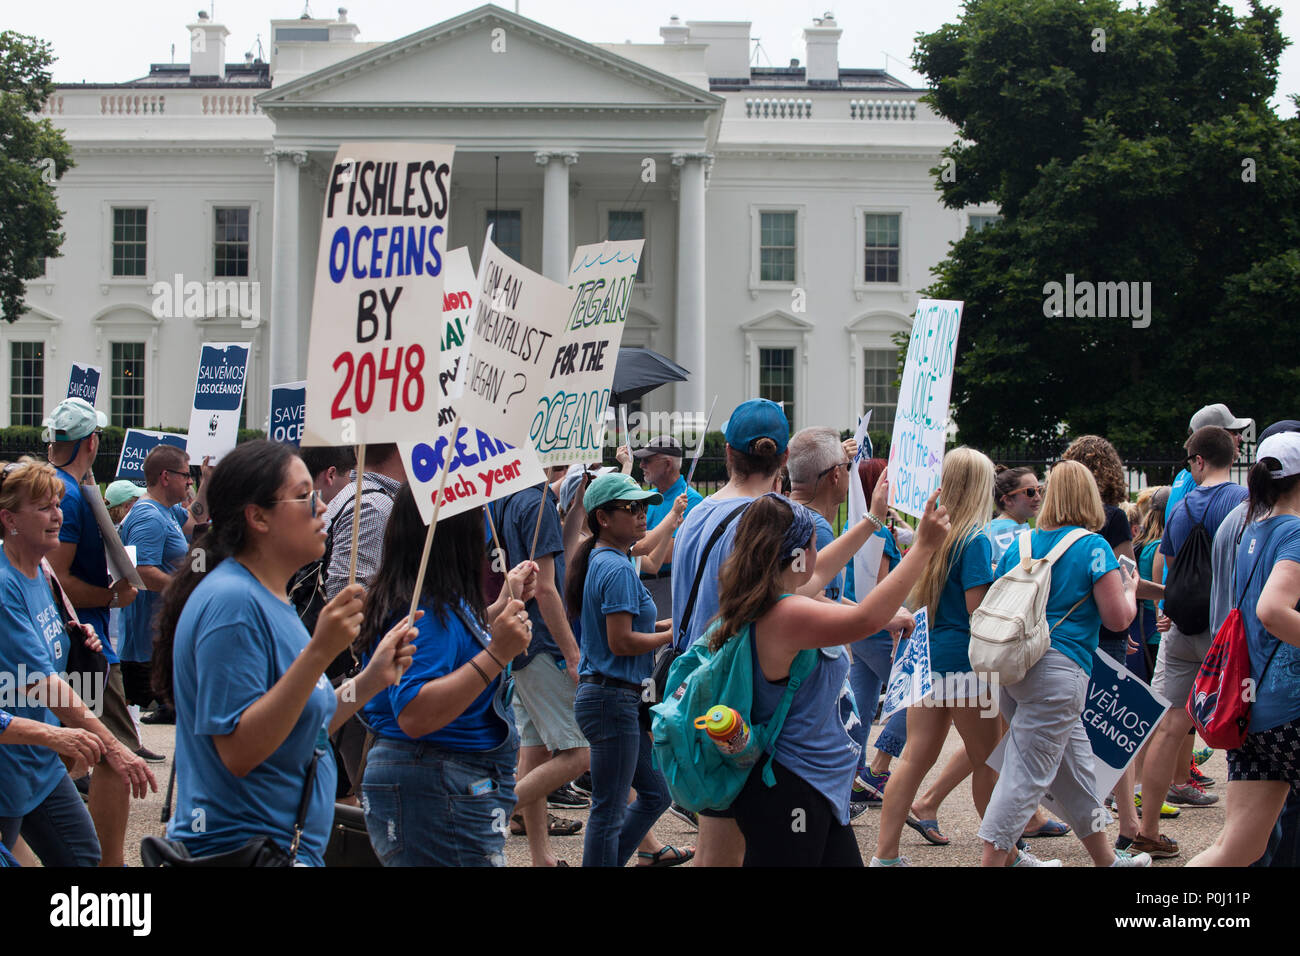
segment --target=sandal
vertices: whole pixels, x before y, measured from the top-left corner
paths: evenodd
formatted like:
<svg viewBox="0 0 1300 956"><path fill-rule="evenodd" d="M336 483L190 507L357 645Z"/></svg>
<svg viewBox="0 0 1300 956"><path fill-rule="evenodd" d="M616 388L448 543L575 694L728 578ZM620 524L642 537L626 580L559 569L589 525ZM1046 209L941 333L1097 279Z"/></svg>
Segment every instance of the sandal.
<svg viewBox="0 0 1300 956"><path fill-rule="evenodd" d="M917 819L909 812L908 816L905 821L907 825L920 834L925 840L933 845L944 846L950 844L950 839L939 830L936 819L922 820Z"/></svg>
<svg viewBox="0 0 1300 956"><path fill-rule="evenodd" d="M664 845L659 851L652 853L638 850L637 856L639 860L650 860L648 863L639 862L637 867L669 867L679 865L689 861L694 858L695 852L694 846L680 849L670 845ZM673 854L667 858L665 854Z"/></svg>
<svg viewBox="0 0 1300 956"><path fill-rule="evenodd" d="M579 833L583 826L583 822L579 820L561 817L548 812L548 835L553 836L570 836ZM512 824L510 831L512 835L526 836L526 831L522 815L514 814L511 819Z"/></svg>
<svg viewBox="0 0 1300 956"><path fill-rule="evenodd" d="M1050 820L1032 832L1027 830L1022 834L1022 839L1028 840L1038 838L1063 837L1071 831L1071 827L1066 823L1055 820Z"/></svg>

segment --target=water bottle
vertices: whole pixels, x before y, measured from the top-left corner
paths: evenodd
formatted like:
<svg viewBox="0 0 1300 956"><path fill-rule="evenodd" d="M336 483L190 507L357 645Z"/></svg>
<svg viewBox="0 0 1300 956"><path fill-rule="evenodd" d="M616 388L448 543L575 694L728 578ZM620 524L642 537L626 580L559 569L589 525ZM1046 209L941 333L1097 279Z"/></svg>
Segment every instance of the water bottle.
<svg viewBox="0 0 1300 956"><path fill-rule="evenodd" d="M729 757L735 765L742 767L750 766L757 762L760 752L749 726L735 709L724 705L714 705L702 716L695 719L694 726L705 731L721 752Z"/></svg>

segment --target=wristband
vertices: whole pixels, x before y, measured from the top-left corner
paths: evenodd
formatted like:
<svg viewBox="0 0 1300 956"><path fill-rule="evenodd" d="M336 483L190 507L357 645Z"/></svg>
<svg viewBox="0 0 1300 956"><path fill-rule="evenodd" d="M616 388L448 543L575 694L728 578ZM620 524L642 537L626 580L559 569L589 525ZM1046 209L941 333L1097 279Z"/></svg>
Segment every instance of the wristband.
<svg viewBox="0 0 1300 956"><path fill-rule="evenodd" d="M877 532L885 527L885 523L879 518L869 511L865 515L866 518L873 522L876 526Z"/></svg>
<svg viewBox="0 0 1300 956"><path fill-rule="evenodd" d="M494 662L504 672L506 668L495 656L490 649L486 647L483 649Z"/></svg>
<svg viewBox="0 0 1300 956"><path fill-rule="evenodd" d="M475 669L485 682L485 685L491 685L491 680L482 669L478 665L472 658L467 662Z"/></svg>

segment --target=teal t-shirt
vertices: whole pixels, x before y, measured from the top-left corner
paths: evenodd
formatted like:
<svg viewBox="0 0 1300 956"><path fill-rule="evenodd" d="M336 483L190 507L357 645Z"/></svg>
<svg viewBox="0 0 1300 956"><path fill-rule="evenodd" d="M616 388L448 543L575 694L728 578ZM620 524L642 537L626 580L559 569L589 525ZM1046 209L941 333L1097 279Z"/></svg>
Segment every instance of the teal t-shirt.
<svg viewBox="0 0 1300 956"><path fill-rule="evenodd" d="M1053 565L1046 615L1049 627L1053 627L1049 644L1077 664L1090 676L1093 652L1097 648L1101 619L1092 591L1095 584L1107 573L1119 567L1111 546L1097 533L1088 533L1072 545ZM1038 529L1031 532L1032 558L1043 558L1075 526L1065 526L1049 531ZM999 564L997 573L1000 577L1021 560L1018 539L1008 548ZM1082 597L1082 602L1066 619L1061 620Z"/></svg>
<svg viewBox="0 0 1300 956"><path fill-rule="evenodd" d="M971 668L968 653L970 638L969 615L967 610L965 592L969 589L989 584L994 580L991 541L980 529L974 529L960 543L954 555L945 584L941 592L930 634L931 670L939 674L969 672Z"/></svg>
<svg viewBox="0 0 1300 956"><path fill-rule="evenodd" d="M1021 531L1031 530L1027 523L1018 523L1009 518L995 518L985 526L984 533L992 543L992 559L993 567L997 566L1006 550Z"/></svg>

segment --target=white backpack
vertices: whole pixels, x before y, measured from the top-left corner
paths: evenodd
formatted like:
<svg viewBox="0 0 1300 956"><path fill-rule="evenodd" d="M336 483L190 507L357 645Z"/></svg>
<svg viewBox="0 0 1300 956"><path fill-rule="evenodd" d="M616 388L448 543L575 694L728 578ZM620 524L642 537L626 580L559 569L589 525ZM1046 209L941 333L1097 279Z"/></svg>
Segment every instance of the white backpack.
<svg viewBox="0 0 1300 956"><path fill-rule="evenodd" d="M1047 626L1046 609L1051 583L1051 567L1072 545L1089 533L1083 529L1075 529L1063 537L1044 558L1032 559L1031 534L1027 529L1019 534L1020 561L992 584L980 605L970 616L969 658L973 671L987 680L997 679L1003 686L1018 683L1048 650L1051 630ZM1086 600L1089 591L1058 621L1057 626Z"/></svg>

